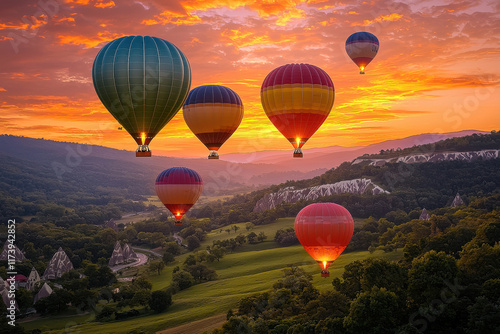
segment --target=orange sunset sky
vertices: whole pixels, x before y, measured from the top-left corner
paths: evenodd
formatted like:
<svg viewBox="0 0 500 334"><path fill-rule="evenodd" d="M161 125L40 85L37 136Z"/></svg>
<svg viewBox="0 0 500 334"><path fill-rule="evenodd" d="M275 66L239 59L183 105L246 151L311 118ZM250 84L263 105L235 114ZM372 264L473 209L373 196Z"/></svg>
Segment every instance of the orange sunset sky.
<svg viewBox="0 0 500 334"><path fill-rule="evenodd" d="M276 149L291 150L291 146L268 120L260 104L260 87L265 77L272 69L287 63L309 63L323 68L334 81L336 96L334 106L328 118L303 149L336 145L357 146L428 132L449 132L470 129L489 131L500 129L500 65L500 1L393 1L265 0L261 1L225 0L143 0L139 1L101 0L2 1L0 11L0 133L93 144L135 151L136 143L126 132L117 130L119 125L100 103L92 85L91 70L94 57L107 42L125 35L150 35L169 40L182 50L192 65L192 88L205 84L221 84L229 87L239 94L245 106L245 115L241 126L221 149L220 154ZM188 129L180 111L150 144L153 154L206 157L208 151ZM363 76L345 53L345 39L357 30L373 32L381 42L379 52Z"/></svg>

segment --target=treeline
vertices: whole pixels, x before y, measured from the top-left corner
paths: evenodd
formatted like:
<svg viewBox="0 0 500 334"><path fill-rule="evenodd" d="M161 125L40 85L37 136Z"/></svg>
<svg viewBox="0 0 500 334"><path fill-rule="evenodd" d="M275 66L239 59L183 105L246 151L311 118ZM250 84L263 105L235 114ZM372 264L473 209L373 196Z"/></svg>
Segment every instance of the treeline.
<svg viewBox="0 0 500 334"><path fill-rule="evenodd" d="M11 157L6 157L2 162L0 177L0 218L21 220L27 216L35 222L51 222L61 226L68 226L85 223L100 224L112 218L120 218L122 213L143 211L147 209L143 203L147 198L143 196L149 193L150 189L144 186L144 182L137 182L139 175L128 174L124 171L107 170L107 173L102 173L102 169L95 167L84 170L78 167L72 169L61 180L51 166L50 162L37 164Z"/></svg>
<svg viewBox="0 0 500 334"><path fill-rule="evenodd" d="M412 220L397 225L385 219L364 221L363 230L377 235L376 244L387 251L403 247L403 256L396 262L372 258L361 261L354 261L347 265L341 278L333 278L331 290L320 292L313 286L311 277L298 268L286 269L283 278L274 285L271 291L240 299L237 310L228 312L228 321L219 329L213 330L212 334L253 333L333 334L338 333L459 333L497 333L500 323L500 195L496 195L472 199L470 205L457 208L442 208L434 211L430 221Z"/></svg>
<svg viewBox="0 0 500 334"><path fill-rule="evenodd" d="M298 189L360 178L368 178L391 194L371 195L343 194L320 198L314 201L332 201L340 204L347 208L353 216L364 218L371 216L380 218L392 211L403 210L407 212L415 210L440 208L450 204L458 191L465 199L469 196L483 196L496 192L500 183L500 158L486 161L479 160L474 162L454 161L414 164L390 163L380 167L366 164L353 164L346 162L312 179L296 181L290 181L246 194L238 195L226 201L217 200L191 212L191 217L210 218L212 228L218 227L240 222L251 222L258 225L274 222L278 218L295 215L306 205L313 202L301 201L294 203L283 203L276 208L262 212L252 212L256 204L265 194L276 192L285 187L294 187ZM433 149L462 151L500 148L500 133L494 131L489 135L474 135L449 139L433 144L419 146L408 149L423 152Z"/></svg>
<svg viewBox="0 0 500 334"><path fill-rule="evenodd" d="M16 265L19 273L28 276L33 265L42 274L45 270L47 264L59 247L65 251L72 263L75 269L81 269L84 261L106 264L111 256L116 242L129 243L139 246L154 247L164 246L173 241L171 230L175 224L171 221L160 221L156 218L129 225L116 232L112 229L90 224L79 224L68 227L63 227L50 223L21 223L16 226L16 244L25 254L27 261ZM4 271L4 263L0 263L0 273Z"/></svg>
<svg viewBox="0 0 500 334"><path fill-rule="evenodd" d="M380 167L367 165L344 163L320 176L310 180L296 181L291 181L281 185L244 195L238 195L230 200L213 202L193 212L192 216L210 218L210 228L216 228L240 222L250 222L256 225L272 223L278 218L294 216L305 206L314 202L335 202L347 208L353 216L360 218L374 217L378 219L390 215L397 215L397 212L419 212L424 208L432 210L450 205L458 191L466 202L469 197L482 196L498 192L498 186L500 182L500 159L470 162L460 161L415 164L393 163ZM313 201L300 201L293 203L282 203L275 208L261 212L253 212L256 202L268 192L274 192L284 187L292 186L300 188L332 183L357 178L369 178L384 189L389 190L389 194L372 195L368 194L363 195L346 193L318 198Z"/></svg>

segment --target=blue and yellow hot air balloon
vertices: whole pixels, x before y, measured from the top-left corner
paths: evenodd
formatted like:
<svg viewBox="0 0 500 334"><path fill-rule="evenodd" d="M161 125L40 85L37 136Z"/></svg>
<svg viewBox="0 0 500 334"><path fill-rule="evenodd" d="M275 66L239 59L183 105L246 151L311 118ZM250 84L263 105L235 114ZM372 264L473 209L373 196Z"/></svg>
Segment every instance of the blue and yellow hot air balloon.
<svg viewBox="0 0 500 334"><path fill-rule="evenodd" d="M349 36L346 42L346 51L348 55L353 61L360 69L360 74L365 74L364 70L369 63L373 60L377 53L379 48L379 42L376 36L368 32L358 32Z"/></svg>
<svg viewBox="0 0 500 334"><path fill-rule="evenodd" d="M239 96L232 89L218 85L205 85L193 89L189 94L183 107L183 116L188 126L191 130L198 138L211 152L208 157L210 159L218 159L219 156L217 152L227 139L231 136L241 123L244 111L243 105Z"/></svg>
<svg viewBox="0 0 500 334"><path fill-rule="evenodd" d="M139 146L135 156L151 156L148 144L168 122L172 119L182 106L190 89L191 81L191 71L189 63L184 54L173 44L160 38L147 36L126 36L110 42L101 49L94 60L92 75L95 90L102 103L115 118L135 140Z"/></svg>

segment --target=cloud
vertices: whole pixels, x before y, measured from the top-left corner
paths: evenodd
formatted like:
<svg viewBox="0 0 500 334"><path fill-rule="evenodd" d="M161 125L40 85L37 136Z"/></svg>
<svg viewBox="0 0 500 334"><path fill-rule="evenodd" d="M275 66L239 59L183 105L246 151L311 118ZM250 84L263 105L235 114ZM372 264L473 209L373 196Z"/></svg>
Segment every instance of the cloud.
<svg viewBox="0 0 500 334"><path fill-rule="evenodd" d="M103 31L105 32L100 32L95 36L90 37L82 35L58 35L59 43L61 44L82 45L87 48L91 48L95 47L104 42L108 42L120 37L126 36L125 34L113 33L107 31Z"/></svg>
<svg viewBox="0 0 500 334"><path fill-rule="evenodd" d="M155 14L154 19L147 19L142 21L141 24L148 25L155 25L159 24L164 25L172 24L177 25L192 25L197 24L203 21L196 15L186 14L182 14L171 11L165 11L156 16Z"/></svg>
<svg viewBox="0 0 500 334"><path fill-rule="evenodd" d="M245 107L245 117L239 129L224 147L227 152L238 149L236 143L260 136L281 137L265 114L260 103L260 87L266 75L282 64L303 62L320 66L331 76L336 88L336 101L330 117L318 133L318 138L307 145L329 145L328 136L337 134L340 128L344 136L336 137L348 146L358 142L351 128L364 127L362 140L370 141L390 139L402 133L401 124L411 123L414 133L422 132L428 123L442 121L442 108L453 104L465 88L488 87L497 89L500 79L496 70L500 50L498 9L486 1L430 2L412 1L403 3L390 0L358 0L342 3L329 0L174 0L170 1L150 0L113 2L109 0L77 0L60 2L57 11L51 13L29 0L20 0L3 3L0 24L0 62L3 66L0 74L1 88L0 117L25 129L26 134L43 135L43 125L75 130L75 136L81 136L96 123L116 128L118 124L99 102L91 81L91 69L95 56L105 43L123 35L151 35L166 39L179 47L189 60L192 70L192 87L207 83L227 85L240 95ZM381 45L378 54L363 76L345 53L345 39L358 30L370 31L379 38ZM191 135L180 112L156 141L163 143L178 143L184 147L198 147L197 139ZM495 124L493 105L500 103L500 97L495 94L482 106L486 111L472 115L469 123L488 130ZM106 141L118 148L131 140L123 131L115 138L111 130ZM55 139L72 134L46 128L47 134L43 137ZM16 54L13 43L18 43Z"/></svg>
<svg viewBox="0 0 500 334"><path fill-rule="evenodd" d="M372 20L365 20L362 22L355 22L351 23L351 26L361 26L365 27L375 23L378 23L386 21L397 21L404 17L403 16L402 14L392 13L391 14L385 15L381 15L378 17ZM351 14L355 14L359 15L360 14L352 11L348 13Z"/></svg>

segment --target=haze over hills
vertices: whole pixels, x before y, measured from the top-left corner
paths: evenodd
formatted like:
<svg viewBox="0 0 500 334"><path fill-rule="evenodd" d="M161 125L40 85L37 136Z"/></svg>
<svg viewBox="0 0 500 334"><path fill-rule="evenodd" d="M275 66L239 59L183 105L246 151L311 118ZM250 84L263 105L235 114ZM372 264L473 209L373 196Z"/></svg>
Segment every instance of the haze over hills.
<svg viewBox="0 0 500 334"><path fill-rule="evenodd" d="M4 135L0 136L0 155L5 164L11 159L32 167L41 166L53 171L54 180L65 181L77 179L98 186L115 185L125 178L129 181L135 179L140 180L142 192L154 193L153 186L157 174L168 167L183 166L197 170L202 176L205 182L205 195L219 195L232 193L236 190L248 190L248 186L263 186L280 183L290 180L308 179L319 175L345 161L350 161L364 154L377 153L382 149L411 147L417 145L435 142L443 139L485 132L472 130L443 134L426 134L388 141L363 147L342 147L336 146L321 148L305 149L305 159L292 159L290 151L264 151L245 154L241 153L227 154L219 161L209 160L205 158L186 158L158 156L144 159L136 158L133 152L94 145L87 145Z"/></svg>
<svg viewBox="0 0 500 334"><path fill-rule="evenodd" d="M293 159L291 150L275 151L264 151L249 153L241 153L225 154L220 160L237 162L275 164L280 166L280 168L286 168L286 166L292 164L302 171L312 170L316 168L324 168L329 169L336 166L345 161L350 161L364 154L370 154L377 153L381 150L413 147L416 145L422 145L432 143L449 138L467 136L475 133L482 134L486 134L490 132L474 130L466 130L450 133L430 133L411 136L405 138L385 141L378 143L365 146L349 147L333 146L321 148L304 149L304 159Z"/></svg>

